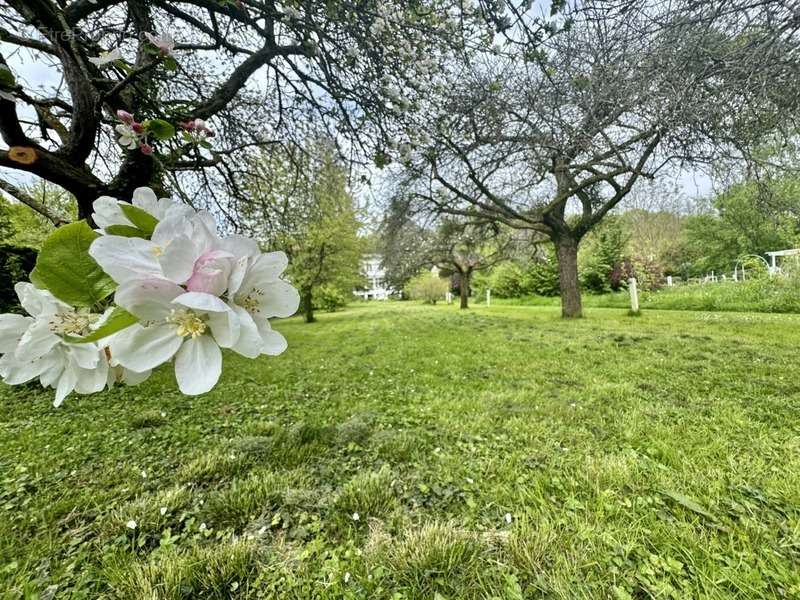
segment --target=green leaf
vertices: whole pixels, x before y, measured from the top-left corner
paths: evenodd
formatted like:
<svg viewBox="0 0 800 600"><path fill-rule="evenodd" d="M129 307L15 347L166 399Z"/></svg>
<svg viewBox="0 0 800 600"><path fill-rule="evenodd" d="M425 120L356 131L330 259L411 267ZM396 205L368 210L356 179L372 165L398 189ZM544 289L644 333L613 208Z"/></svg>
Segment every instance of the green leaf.
<svg viewBox="0 0 800 600"><path fill-rule="evenodd" d="M178 67L177 61L171 56L168 56L163 59L163 65L166 71L176 71Z"/></svg>
<svg viewBox="0 0 800 600"><path fill-rule="evenodd" d="M662 490L661 494L671 499L680 505L687 509L703 516L711 520L716 520L715 516L707 511L699 504L694 500L684 495L674 491L668 490Z"/></svg>
<svg viewBox="0 0 800 600"><path fill-rule="evenodd" d="M90 334L84 337L68 336L64 336L66 341L70 343L85 343L97 341L120 331L138 322L138 318L120 307L116 307L104 324Z"/></svg>
<svg viewBox="0 0 800 600"><path fill-rule="evenodd" d="M134 226L140 230L149 238L152 234L159 221L149 213L139 208L127 203L120 203L119 205L123 213Z"/></svg>
<svg viewBox="0 0 800 600"><path fill-rule="evenodd" d="M131 237L148 238L147 234L140 229L132 226L115 224L105 228L105 232L111 235L126 237Z"/></svg>
<svg viewBox="0 0 800 600"><path fill-rule="evenodd" d="M116 284L101 268L88 253L92 241L100 236L83 220L56 229L44 242L37 258L35 269L31 275L34 285L48 290L57 298L73 306L93 306L115 291Z"/></svg>
<svg viewBox="0 0 800 600"><path fill-rule="evenodd" d="M160 140L166 140L174 136L176 132L175 127L170 123L161 119L154 119L143 122L143 124L146 129L153 134L154 137Z"/></svg>
<svg viewBox="0 0 800 600"><path fill-rule="evenodd" d="M16 86L16 81L13 73L8 66L4 65L0 65L0 87L7 88L12 88Z"/></svg>

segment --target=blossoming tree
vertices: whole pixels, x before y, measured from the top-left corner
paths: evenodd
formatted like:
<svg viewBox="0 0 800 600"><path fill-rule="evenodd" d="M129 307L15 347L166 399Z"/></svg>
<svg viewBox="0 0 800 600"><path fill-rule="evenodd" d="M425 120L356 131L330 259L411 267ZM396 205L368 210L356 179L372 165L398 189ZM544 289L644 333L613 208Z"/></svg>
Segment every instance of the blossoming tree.
<svg viewBox="0 0 800 600"><path fill-rule="evenodd" d="M27 172L59 185L77 198L80 218L90 218L96 197L131 198L134 190L145 185L162 192L169 187L178 198L216 204L224 214L227 197L241 192L239 180L244 173L245 153L254 147L305 139L310 129L324 129L367 156L381 143L384 122L413 102L437 67L437 48L451 47L455 32L471 19L456 19L458 3L453 0L432 0L411 4L398 1L266 2L259 0L157 0L150 2L127 2L123 0L9 0L0 5L0 133L7 148L0 149L0 167ZM55 220L55 216L7 178L0 182L2 190ZM56 83L40 88L26 78L22 66L33 62Z"/></svg>

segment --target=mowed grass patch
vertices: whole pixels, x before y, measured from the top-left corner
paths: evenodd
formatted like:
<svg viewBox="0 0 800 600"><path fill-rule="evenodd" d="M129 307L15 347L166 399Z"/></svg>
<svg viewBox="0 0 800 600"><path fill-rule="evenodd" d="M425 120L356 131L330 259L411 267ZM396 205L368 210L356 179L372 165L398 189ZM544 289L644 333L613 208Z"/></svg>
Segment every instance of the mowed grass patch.
<svg viewBox="0 0 800 600"><path fill-rule="evenodd" d="M560 321L557 308L500 306L459 311L453 306L378 303L320 316L320 322L307 326L295 318L274 324L289 339L289 350L281 357L248 361L227 353L221 383L209 394L188 399L177 392L170 369L159 370L145 385L86 397L70 397L62 408L52 408L50 395L30 387L0 388L0 586L12 597L45 593L58 597L180 598L185 597L366 598L728 598L797 597L800 593L800 374L795 350L800 340L800 318L792 315L644 311L642 318L628 318L623 310L589 309L584 320Z"/></svg>

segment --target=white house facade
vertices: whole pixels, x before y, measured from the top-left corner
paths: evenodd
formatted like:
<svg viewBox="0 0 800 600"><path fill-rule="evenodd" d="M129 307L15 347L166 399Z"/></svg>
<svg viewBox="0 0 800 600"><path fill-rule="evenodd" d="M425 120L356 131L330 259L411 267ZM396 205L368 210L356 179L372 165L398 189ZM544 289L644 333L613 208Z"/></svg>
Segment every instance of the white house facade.
<svg viewBox="0 0 800 600"><path fill-rule="evenodd" d="M366 280L366 287L354 290L354 294L366 300L374 299L381 300L386 300L396 291L390 286L388 286L385 280L385 271L381 265L383 256L376 254L365 255L362 259L361 266L362 274Z"/></svg>

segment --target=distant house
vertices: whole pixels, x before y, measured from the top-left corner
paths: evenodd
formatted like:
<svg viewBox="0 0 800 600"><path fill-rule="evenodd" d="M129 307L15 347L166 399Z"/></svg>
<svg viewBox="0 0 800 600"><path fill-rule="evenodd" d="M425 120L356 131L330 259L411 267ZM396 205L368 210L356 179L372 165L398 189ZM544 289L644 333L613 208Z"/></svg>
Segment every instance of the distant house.
<svg viewBox="0 0 800 600"><path fill-rule="evenodd" d="M361 267L362 275L366 281L366 286L358 289L354 290L354 294L366 300L375 299L382 300L386 300L396 291L390 286L388 286L385 280L385 271L382 266L383 257L378 254L369 254L362 257Z"/></svg>

